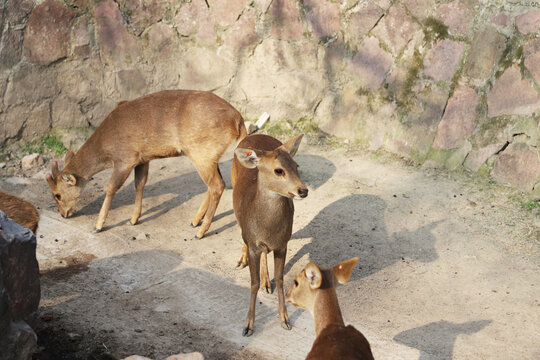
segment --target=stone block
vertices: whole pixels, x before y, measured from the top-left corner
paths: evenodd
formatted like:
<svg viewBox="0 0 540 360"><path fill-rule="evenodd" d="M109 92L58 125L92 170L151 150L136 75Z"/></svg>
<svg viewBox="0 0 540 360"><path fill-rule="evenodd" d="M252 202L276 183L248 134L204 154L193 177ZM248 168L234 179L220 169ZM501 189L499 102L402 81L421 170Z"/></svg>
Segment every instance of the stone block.
<svg viewBox="0 0 540 360"><path fill-rule="evenodd" d="M471 149L466 158L463 165L467 168L475 172L477 172L483 164L485 164L488 159L499 151L503 147L505 143L497 143L491 144L486 146L475 149Z"/></svg>
<svg viewBox="0 0 540 360"><path fill-rule="evenodd" d="M182 88L204 90L209 90L221 87L227 84L233 76L235 69L235 65L229 60L219 55L210 49L204 48L192 47L177 64L180 68L180 81L179 86Z"/></svg>
<svg viewBox="0 0 540 360"><path fill-rule="evenodd" d="M132 100L146 94L146 82L145 78L140 70L136 69L131 69L129 70L121 70L116 73L116 81L117 91L119 92L121 100Z"/></svg>
<svg viewBox="0 0 540 360"><path fill-rule="evenodd" d="M494 26L488 25L476 32L465 64L465 74L471 78L484 81L491 75L496 60L500 58L505 48L506 40L505 36L497 32Z"/></svg>
<svg viewBox="0 0 540 360"><path fill-rule="evenodd" d="M17 0L15 1L6 1L5 4L6 20L11 24L20 24L25 19L35 6L36 0Z"/></svg>
<svg viewBox="0 0 540 360"><path fill-rule="evenodd" d="M466 44L446 39L437 42L433 48L428 51L424 60L424 68L423 73L436 81L445 80L450 80L453 76L459 64Z"/></svg>
<svg viewBox="0 0 540 360"><path fill-rule="evenodd" d="M376 35L378 38L388 44L391 51L394 56L399 55L404 48L418 30L420 30L420 26L410 18L405 9L401 4L397 3L392 6L388 12L378 23L372 31L372 34Z"/></svg>
<svg viewBox="0 0 540 360"><path fill-rule="evenodd" d="M52 104L52 128L61 127L67 128L74 127L82 127L89 126L85 116L81 113L80 105L76 102L63 96L55 98Z"/></svg>
<svg viewBox="0 0 540 360"><path fill-rule="evenodd" d="M510 20L510 18L508 14L504 13L500 13L496 15L493 15L491 18L491 22L496 25L502 26L506 26L509 24Z"/></svg>
<svg viewBox="0 0 540 360"><path fill-rule="evenodd" d="M210 11L203 1L196 1L188 3L183 3L176 16L175 20L179 34L184 37L195 36L196 39L203 44L211 44L215 43L216 39L215 21L211 16Z"/></svg>
<svg viewBox="0 0 540 360"><path fill-rule="evenodd" d="M347 41L356 47L361 43L363 38L367 35L370 30L374 27L384 14L383 10L371 2L368 2L366 5L351 14L348 22L347 31L345 35Z"/></svg>
<svg viewBox="0 0 540 360"><path fill-rule="evenodd" d="M86 58L91 54L92 50L92 36L90 30L90 20L87 16L83 16L75 19L72 27L71 36L71 52L75 57Z"/></svg>
<svg viewBox="0 0 540 360"><path fill-rule="evenodd" d="M116 3L111 0L108 0L98 3L94 6L93 11L96 27L97 39L100 51L104 62L115 67L123 68L136 62L141 53L141 49L136 39L127 30L124 24L124 20Z"/></svg>
<svg viewBox="0 0 540 360"><path fill-rule="evenodd" d="M268 11L272 18L272 25L271 34L272 38L279 40L301 40L303 37L303 26L297 6L296 2L294 1L277 0L272 2Z"/></svg>
<svg viewBox="0 0 540 360"><path fill-rule="evenodd" d="M21 166L23 170L27 170L40 167L44 164L44 160L41 154L37 153L35 153L28 155L24 156L21 160Z"/></svg>
<svg viewBox="0 0 540 360"><path fill-rule="evenodd" d="M523 49L523 55L525 59L524 62L525 67L530 71L537 84L540 84L540 39L533 39L524 44Z"/></svg>
<svg viewBox="0 0 540 360"><path fill-rule="evenodd" d="M391 55L385 52L379 45L379 41L373 37L368 37L359 47L357 52L350 62L348 68L349 72L364 89L375 90L381 86L385 78L386 74L392 65L393 61Z"/></svg>
<svg viewBox="0 0 540 360"><path fill-rule="evenodd" d="M234 55L242 52L245 49L249 48L256 43L259 37L255 30L255 27L257 19L256 14L252 11L246 10L237 22L236 21L224 35L224 45L231 50Z"/></svg>
<svg viewBox="0 0 540 360"><path fill-rule="evenodd" d="M339 5L334 3L325 1L311 1L304 1L304 6L308 6L309 10L306 15L306 18L312 32L316 38L321 39L329 38L341 29Z"/></svg>
<svg viewBox="0 0 540 360"><path fill-rule="evenodd" d="M532 191L534 186L540 181L540 157L537 151L522 142L512 143L496 158L491 174L496 180L503 183L507 183L524 191Z"/></svg>
<svg viewBox="0 0 540 360"><path fill-rule="evenodd" d="M23 127L24 123L29 115L30 111L29 107L23 106L11 106L6 112L0 113L0 145L4 145L8 140L16 138L19 134Z"/></svg>
<svg viewBox="0 0 540 360"><path fill-rule="evenodd" d="M474 11L468 6L466 1L455 0L439 6L434 13L434 17L439 20L448 27L451 34L458 35L469 36L471 32L471 28L474 20Z"/></svg>
<svg viewBox="0 0 540 360"><path fill-rule="evenodd" d="M30 15L24 34L24 43L25 55L30 62L41 65L46 65L67 56L72 22L76 15L76 13L54 0L47 0L36 6Z"/></svg>
<svg viewBox="0 0 540 360"><path fill-rule="evenodd" d="M526 35L538 31L540 28L540 11L531 11L520 15L516 17L515 21L517 29L520 33Z"/></svg>
<svg viewBox="0 0 540 360"><path fill-rule="evenodd" d="M123 13L127 16L126 21L134 34L139 35L147 28L151 25L156 23L162 19L166 9L167 3L166 1L158 0L119 0L118 2Z"/></svg>
<svg viewBox="0 0 540 360"><path fill-rule="evenodd" d="M26 120L24 125L24 129L22 133L22 138L29 141L33 140L41 136L46 134L50 129L50 108L49 103L50 102L46 101L39 104L33 108Z"/></svg>
<svg viewBox="0 0 540 360"><path fill-rule="evenodd" d="M19 320L34 312L38 309L40 298L40 290L39 269L36 257L36 239L34 234L31 230L16 223L7 217L5 213L0 210L0 264L3 274L3 282L7 290L8 294L10 312L12 320Z"/></svg>
<svg viewBox="0 0 540 360"><path fill-rule="evenodd" d="M501 75L487 95L488 111L488 116L493 117L503 115L529 115L540 108L540 99L535 89L527 80L522 78L520 70L517 66L511 66Z"/></svg>
<svg viewBox="0 0 540 360"><path fill-rule="evenodd" d="M415 97L415 101L410 112L403 118L403 123L409 125L419 125L430 129L434 136L446 105L449 94L447 90L434 86L417 89L417 94Z"/></svg>
<svg viewBox="0 0 540 360"><path fill-rule="evenodd" d="M11 68L20 62L22 54L22 48L23 30L16 30L10 27L8 27L4 32L2 36L2 42L0 50L0 70L6 70Z"/></svg>
<svg viewBox="0 0 540 360"><path fill-rule="evenodd" d="M37 102L43 99L52 97L58 92L57 81L56 83L57 75L54 68L42 68L31 65L22 65L17 71L13 73L12 77L8 84L4 98L4 104L9 106L23 103L27 105L33 103Z"/></svg>
<svg viewBox="0 0 540 360"><path fill-rule="evenodd" d="M169 54L172 50L172 46L176 39L175 31L171 26L161 22L151 26L144 34L144 38L146 39L146 49L149 57L162 57Z"/></svg>
<svg viewBox="0 0 540 360"><path fill-rule="evenodd" d="M37 344L37 337L35 333L27 323L21 320L10 323L8 332L5 338L0 338L0 360L24 360L31 359L33 354L39 351L39 348Z"/></svg>
<svg viewBox="0 0 540 360"><path fill-rule="evenodd" d="M447 149L451 149L455 147L460 143L471 135L476 126L476 107L479 102L479 97L473 88L462 86L456 89L453 95L448 102L442 119L438 126L437 132L434 143L434 148Z"/></svg>
<svg viewBox="0 0 540 360"><path fill-rule="evenodd" d="M247 5L248 1L244 0L230 0L226 1L216 0L208 0L210 7L210 11L215 21L219 26L224 27L228 26L232 24L237 20L245 6Z"/></svg>
<svg viewBox="0 0 540 360"><path fill-rule="evenodd" d="M402 0L402 3L411 14L422 23L427 17L431 15L432 11L433 3L432 1L418 0Z"/></svg>

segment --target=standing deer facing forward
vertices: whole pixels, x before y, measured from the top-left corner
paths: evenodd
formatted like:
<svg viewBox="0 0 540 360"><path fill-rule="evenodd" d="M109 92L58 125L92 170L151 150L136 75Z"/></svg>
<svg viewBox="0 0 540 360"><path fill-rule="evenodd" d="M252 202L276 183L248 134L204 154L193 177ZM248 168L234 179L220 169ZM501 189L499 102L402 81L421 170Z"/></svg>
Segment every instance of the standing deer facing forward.
<svg viewBox="0 0 540 360"><path fill-rule="evenodd" d="M283 144L274 138L266 135L251 135L240 142L235 152L232 170L233 194L233 207L247 249L251 282L251 293L249 309L242 336L249 336L253 333L257 292L260 285L260 260L262 254L264 261L268 252L274 251L274 273L278 295L280 320L283 328L290 330L291 328L285 304L283 285L283 273L288 241L291 237L293 220L294 207L292 199L302 199L308 195L308 190L298 175L298 166L292 157L296 154L301 141L302 135L296 137ZM268 280L268 269L263 265L263 274Z"/></svg>
<svg viewBox="0 0 540 360"><path fill-rule="evenodd" d="M287 291L287 301L300 308L308 310L313 314L315 325L316 339L306 359L314 360L319 359L351 359L373 360L373 356L368 342L364 336L351 325L345 326L340 309L335 288L338 282L342 284L347 283L358 258L353 258L327 269L319 268L315 263L311 262L297 275L293 286Z"/></svg>
<svg viewBox="0 0 540 360"><path fill-rule="evenodd" d="M46 179L52 191L61 215L67 218L73 214L81 192L91 176L105 169L112 167L113 171L106 190L106 195L96 223L94 231L99 232L103 226L113 198L134 167L136 196L133 214L130 222L135 226L141 214L143 191L148 176L149 162L154 159L186 155L190 158L203 181L209 188L192 222L192 226L198 226L202 219L202 226L195 237L202 238L210 226L225 185L218 168L219 159L231 143L242 140L247 134L242 117L238 111L223 99L209 92L182 90L169 90L155 93L130 101L122 102L111 112L76 154L69 151L66 155L64 169L60 171L56 162L52 162L52 175L47 174Z"/></svg>

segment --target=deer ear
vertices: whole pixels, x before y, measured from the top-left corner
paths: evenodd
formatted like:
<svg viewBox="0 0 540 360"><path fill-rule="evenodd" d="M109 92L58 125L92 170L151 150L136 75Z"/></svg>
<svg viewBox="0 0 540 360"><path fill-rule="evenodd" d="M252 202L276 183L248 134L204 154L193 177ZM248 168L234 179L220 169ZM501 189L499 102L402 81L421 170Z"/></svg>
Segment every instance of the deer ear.
<svg viewBox="0 0 540 360"><path fill-rule="evenodd" d="M240 148L235 149L235 154L238 160L244 167L249 168L255 168L260 160L260 156L264 155L264 151L260 150Z"/></svg>
<svg viewBox="0 0 540 360"><path fill-rule="evenodd" d="M55 179L58 176L59 172L58 165L57 161L52 161L51 165L52 175Z"/></svg>
<svg viewBox="0 0 540 360"><path fill-rule="evenodd" d="M303 134L302 134L289 140L279 147L281 149L289 153L291 157L294 157L300 145L301 141L303 137Z"/></svg>
<svg viewBox="0 0 540 360"><path fill-rule="evenodd" d="M51 174L46 174L45 176L46 180L51 188L55 187L56 185L55 181L52 176Z"/></svg>
<svg viewBox="0 0 540 360"><path fill-rule="evenodd" d="M310 262L305 268L305 274L308 281L312 289L317 289L321 286L322 280L322 275L320 270L318 266L314 263Z"/></svg>
<svg viewBox="0 0 540 360"><path fill-rule="evenodd" d="M75 186L77 182L77 180L75 176L71 174L66 174L62 176L62 179L70 185Z"/></svg>
<svg viewBox="0 0 540 360"><path fill-rule="evenodd" d="M358 260L356 257L342 262L336 265L332 268L332 271L340 284L344 284L348 282L349 279L353 269L356 264Z"/></svg>
<svg viewBox="0 0 540 360"><path fill-rule="evenodd" d="M65 155L64 159L64 163L67 164L71 161L72 157L75 155L73 151L69 150Z"/></svg>

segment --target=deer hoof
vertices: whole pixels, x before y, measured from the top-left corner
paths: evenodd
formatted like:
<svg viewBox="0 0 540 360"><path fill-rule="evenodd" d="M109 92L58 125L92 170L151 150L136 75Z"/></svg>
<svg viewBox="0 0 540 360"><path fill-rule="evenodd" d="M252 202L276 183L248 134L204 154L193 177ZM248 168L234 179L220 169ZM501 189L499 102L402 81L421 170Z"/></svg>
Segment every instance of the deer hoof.
<svg viewBox="0 0 540 360"><path fill-rule="evenodd" d="M131 220L127 222L129 223L129 224L134 226L135 225L137 224L137 221L134 222Z"/></svg>
<svg viewBox="0 0 540 360"><path fill-rule="evenodd" d="M251 336L253 333L253 329L248 328L244 328L242 334L242 336L247 337Z"/></svg>
<svg viewBox="0 0 540 360"><path fill-rule="evenodd" d="M266 294L270 294L272 293L271 288L272 287L264 286L262 288L261 286L261 291L268 293Z"/></svg>
<svg viewBox="0 0 540 360"><path fill-rule="evenodd" d="M196 228L194 227L198 227L201 223L201 221L200 221L196 224L195 225L192 221L190 224L190 226Z"/></svg>
<svg viewBox="0 0 540 360"><path fill-rule="evenodd" d="M93 231L94 233L98 233L101 232L102 229L100 228L94 228Z"/></svg>
<svg viewBox="0 0 540 360"><path fill-rule="evenodd" d="M292 328L292 327L288 321L285 321L281 323L282 328L286 330L291 330Z"/></svg>

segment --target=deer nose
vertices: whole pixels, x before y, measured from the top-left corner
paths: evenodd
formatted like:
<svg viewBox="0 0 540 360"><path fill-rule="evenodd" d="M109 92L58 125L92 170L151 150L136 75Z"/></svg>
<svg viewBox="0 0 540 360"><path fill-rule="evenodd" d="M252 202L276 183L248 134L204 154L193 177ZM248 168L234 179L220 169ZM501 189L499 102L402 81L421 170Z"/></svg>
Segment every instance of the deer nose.
<svg viewBox="0 0 540 360"><path fill-rule="evenodd" d="M306 188L299 188L298 191L299 196L302 198L303 198L307 197L308 193L308 189Z"/></svg>

